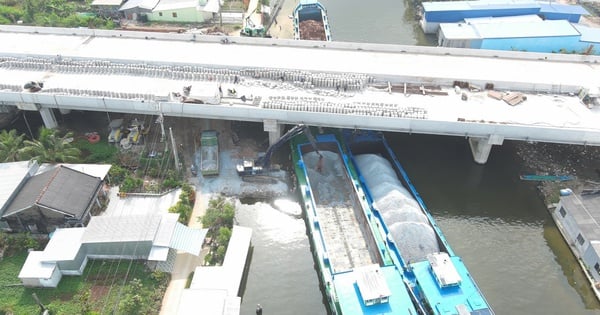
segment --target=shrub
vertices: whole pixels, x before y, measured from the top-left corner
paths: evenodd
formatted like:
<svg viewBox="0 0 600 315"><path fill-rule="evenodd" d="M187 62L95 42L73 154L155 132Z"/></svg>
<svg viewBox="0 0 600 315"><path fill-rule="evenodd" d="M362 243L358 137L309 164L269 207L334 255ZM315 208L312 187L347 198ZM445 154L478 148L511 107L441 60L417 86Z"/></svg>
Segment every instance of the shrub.
<svg viewBox="0 0 600 315"><path fill-rule="evenodd" d="M129 176L129 171L126 169L118 165L112 165L111 169L109 171L110 183L114 185L117 185L123 182L126 177Z"/></svg>
<svg viewBox="0 0 600 315"><path fill-rule="evenodd" d="M0 248L4 248L4 255L11 256L18 252L26 251L30 248L37 250L41 248L41 245L39 241L31 236L31 234L27 233L16 233L12 234L6 233L0 233Z"/></svg>
<svg viewBox="0 0 600 315"><path fill-rule="evenodd" d="M124 193L132 192L141 187L142 187L143 183L142 179L129 176L127 176L123 181L123 182L120 186L120 192L126 192Z"/></svg>

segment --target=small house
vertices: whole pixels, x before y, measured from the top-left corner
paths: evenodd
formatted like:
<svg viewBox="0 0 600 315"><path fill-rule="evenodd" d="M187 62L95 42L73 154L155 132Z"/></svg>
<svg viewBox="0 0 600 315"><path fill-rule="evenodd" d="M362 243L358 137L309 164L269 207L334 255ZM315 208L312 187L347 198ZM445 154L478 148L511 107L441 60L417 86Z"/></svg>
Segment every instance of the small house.
<svg viewBox="0 0 600 315"><path fill-rule="evenodd" d="M56 287L60 281L63 275L81 275L90 259L112 259L145 260L147 266L153 270L160 270L166 272L172 272L177 251L183 251L196 256L200 255L207 229L196 229L190 228L178 222L178 214L170 213L161 215L107 216L93 216L87 227L59 229L51 233L50 240L43 251L30 251L18 277L25 286L32 287Z"/></svg>
<svg viewBox="0 0 600 315"><path fill-rule="evenodd" d="M74 226L84 226L90 220L92 208L101 206L98 197L102 191L103 181L99 178L62 165L25 178L14 191L9 202L5 204L0 219L5 222L12 231L27 231L37 233L48 233L54 231L57 227Z"/></svg>

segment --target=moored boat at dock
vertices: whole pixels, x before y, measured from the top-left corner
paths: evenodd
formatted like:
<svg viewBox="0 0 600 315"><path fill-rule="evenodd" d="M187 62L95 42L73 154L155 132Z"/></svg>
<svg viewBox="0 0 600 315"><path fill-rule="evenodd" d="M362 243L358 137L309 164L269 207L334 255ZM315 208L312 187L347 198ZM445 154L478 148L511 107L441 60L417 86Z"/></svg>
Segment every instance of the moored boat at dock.
<svg viewBox="0 0 600 315"><path fill-rule="evenodd" d="M430 314L474 314L485 315L494 314L460 257L456 256L440 230L393 152L381 132L367 131L343 130L344 145L348 152L349 157L358 172L358 177L374 216L379 220L382 232L386 237L387 244L392 250L392 255L421 305Z"/></svg>
<svg viewBox="0 0 600 315"><path fill-rule="evenodd" d="M415 306L416 298L409 289L391 254L391 249L387 247L383 234L379 233L377 223L366 201L366 197L360 186L353 168L349 163L335 135L331 134L318 134L312 143L304 135L297 136L291 141L293 161L305 214L305 218L316 264L330 313L338 315L381 314L422 314L423 310Z"/></svg>
<svg viewBox="0 0 600 315"><path fill-rule="evenodd" d="M293 13L294 33L294 39L301 40L312 40L331 41L331 36L327 14L325 7L321 3L316 0L300 0Z"/></svg>

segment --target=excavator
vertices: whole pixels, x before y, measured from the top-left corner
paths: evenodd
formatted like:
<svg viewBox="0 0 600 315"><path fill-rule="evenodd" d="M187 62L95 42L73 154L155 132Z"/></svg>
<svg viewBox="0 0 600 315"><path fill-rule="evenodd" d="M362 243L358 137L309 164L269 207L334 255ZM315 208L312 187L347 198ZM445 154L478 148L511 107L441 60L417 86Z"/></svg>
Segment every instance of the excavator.
<svg viewBox="0 0 600 315"><path fill-rule="evenodd" d="M319 156L322 161L322 156L317 147L316 141L311 132L309 127L303 124L299 124L289 130L273 144L267 149L265 153L254 160L243 160L242 164L235 165L238 174L243 180L250 181L260 181L257 177L265 178L272 171L270 163L272 154L282 145L297 135L304 133L309 140L315 151Z"/></svg>
<svg viewBox="0 0 600 315"><path fill-rule="evenodd" d="M240 30L240 35L242 36L255 37L271 37L267 35L266 30L263 25L256 26L252 21L250 17L251 16L247 16L245 20L245 27Z"/></svg>

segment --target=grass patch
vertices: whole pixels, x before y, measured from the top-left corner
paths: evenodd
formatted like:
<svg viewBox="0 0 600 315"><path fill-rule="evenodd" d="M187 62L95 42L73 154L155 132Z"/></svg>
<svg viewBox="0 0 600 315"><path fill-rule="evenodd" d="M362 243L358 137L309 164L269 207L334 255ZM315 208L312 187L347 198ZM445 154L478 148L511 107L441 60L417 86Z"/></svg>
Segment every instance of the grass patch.
<svg viewBox="0 0 600 315"><path fill-rule="evenodd" d="M111 144L106 141L102 141L95 143L91 143L85 139L78 139L72 144L81 151L82 158L85 163L99 163L112 164L117 162L117 157L118 150L117 146Z"/></svg>
<svg viewBox="0 0 600 315"><path fill-rule="evenodd" d="M119 314L158 314L163 295L169 280L168 274L157 272L149 272L141 262L124 260L90 260L87 265L82 276L63 276L58 288L26 288L20 285L18 274L27 256L27 252L21 252L11 257L5 257L0 263L0 314L8 313L21 314L38 314L40 309L31 294L36 293L42 303L54 314L92 314L96 313Z"/></svg>

